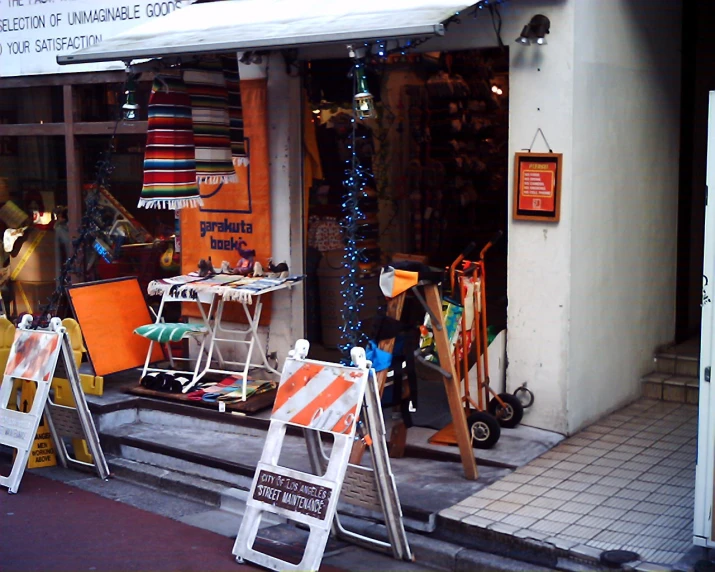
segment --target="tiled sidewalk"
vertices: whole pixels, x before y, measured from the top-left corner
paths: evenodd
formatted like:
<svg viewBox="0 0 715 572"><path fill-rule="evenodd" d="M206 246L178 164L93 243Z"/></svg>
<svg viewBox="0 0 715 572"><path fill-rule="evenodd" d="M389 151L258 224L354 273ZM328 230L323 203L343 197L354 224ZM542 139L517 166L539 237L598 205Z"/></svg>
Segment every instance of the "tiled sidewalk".
<svg viewBox="0 0 715 572"><path fill-rule="evenodd" d="M442 517L460 521L464 524L524 539L532 539L583 556L597 557L601 551L615 549L631 550L639 554L642 561L664 565L675 564L692 545L697 423L697 406L644 399L614 413L562 443L532 462L441 513Z"/></svg>

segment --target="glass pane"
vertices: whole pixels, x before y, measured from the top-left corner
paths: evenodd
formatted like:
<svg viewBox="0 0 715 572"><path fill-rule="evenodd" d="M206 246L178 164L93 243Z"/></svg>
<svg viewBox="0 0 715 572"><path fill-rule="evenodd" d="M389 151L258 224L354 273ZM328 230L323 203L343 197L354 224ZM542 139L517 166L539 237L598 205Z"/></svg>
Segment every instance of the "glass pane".
<svg viewBox="0 0 715 572"><path fill-rule="evenodd" d="M108 84L99 84L79 85L74 87L74 95L76 103L76 113L77 121L90 122L112 121L117 119L121 113L121 107L124 102L124 83L110 83ZM138 120L147 120L147 107L151 86L151 81L136 82L137 88L135 94L136 102L141 106L138 115Z"/></svg>
<svg viewBox="0 0 715 572"><path fill-rule="evenodd" d="M42 86L38 87L2 89L0 93L0 124L37 123L60 123L64 122L63 101L63 88L59 86Z"/></svg>

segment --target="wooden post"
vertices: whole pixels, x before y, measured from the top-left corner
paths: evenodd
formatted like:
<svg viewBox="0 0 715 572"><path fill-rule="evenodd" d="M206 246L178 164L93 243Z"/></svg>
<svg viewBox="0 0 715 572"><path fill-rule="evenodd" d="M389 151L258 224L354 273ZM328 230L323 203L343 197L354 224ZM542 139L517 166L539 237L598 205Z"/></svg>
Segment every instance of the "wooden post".
<svg viewBox="0 0 715 572"><path fill-rule="evenodd" d="M440 362L440 367L451 374L451 378L443 377L453 423L454 430L459 448L465 476L469 480L476 480L478 476L477 466L460 394L460 381L457 375L448 337L444 324L442 305L437 285L431 284L425 286L425 298L428 306L435 319L432 324L434 338Z"/></svg>
<svg viewBox="0 0 715 572"><path fill-rule="evenodd" d="M63 100L64 116L67 183L68 221L70 236L73 240L77 235L82 212L82 198L80 184L78 153L75 142L75 127L73 89L72 85L63 85Z"/></svg>

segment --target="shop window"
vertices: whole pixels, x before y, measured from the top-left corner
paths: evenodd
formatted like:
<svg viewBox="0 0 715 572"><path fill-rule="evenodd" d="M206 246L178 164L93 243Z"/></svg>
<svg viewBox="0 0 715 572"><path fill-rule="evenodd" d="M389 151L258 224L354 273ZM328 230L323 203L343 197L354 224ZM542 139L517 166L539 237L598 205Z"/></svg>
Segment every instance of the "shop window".
<svg viewBox="0 0 715 572"><path fill-rule="evenodd" d="M62 123L64 119L63 104L63 88L59 86L42 86L40 87L3 89L0 99L0 124Z"/></svg>
<svg viewBox="0 0 715 572"><path fill-rule="evenodd" d="M124 83L108 83L106 84L95 84L79 85L74 87L74 96L76 103L75 115L77 121L86 122L100 122L117 120L121 113L121 106L124 101ZM138 119L143 121L147 120L147 106L151 88L151 82L143 81L137 83L137 88L135 93L136 101L140 106L138 114Z"/></svg>

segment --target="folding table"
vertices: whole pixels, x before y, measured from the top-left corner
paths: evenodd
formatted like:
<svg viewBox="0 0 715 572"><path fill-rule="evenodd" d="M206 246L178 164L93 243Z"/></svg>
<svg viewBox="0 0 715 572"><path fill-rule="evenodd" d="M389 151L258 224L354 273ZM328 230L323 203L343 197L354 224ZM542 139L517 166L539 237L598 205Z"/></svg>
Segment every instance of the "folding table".
<svg viewBox="0 0 715 572"><path fill-rule="evenodd" d="M207 314L202 313L202 320L208 329L208 336L205 344L201 344L192 382L183 387L185 393L208 373L235 375L242 379L243 389L243 398L245 402L249 368L260 368L277 375L281 373L269 364L265 349L258 333L258 327L263 307L262 296L278 291L290 289L303 280L302 275L285 278L253 278L224 274L220 274L202 278L197 275L189 275L153 281L149 286L148 291L150 295L162 295L162 306L165 297L186 302L196 301L201 309L202 303L210 306ZM222 325L225 303L238 303L242 305L248 323L246 328L230 329ZM246 347L245 361L225 359L218 342L235 344ZM259 352L260 363L252 363L254 348ZM218 366L211 365L215 354L218 361ZM226 369L232 366L236 369ZM231 335L244 339L237 339Z"/></svg>

